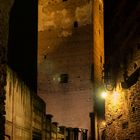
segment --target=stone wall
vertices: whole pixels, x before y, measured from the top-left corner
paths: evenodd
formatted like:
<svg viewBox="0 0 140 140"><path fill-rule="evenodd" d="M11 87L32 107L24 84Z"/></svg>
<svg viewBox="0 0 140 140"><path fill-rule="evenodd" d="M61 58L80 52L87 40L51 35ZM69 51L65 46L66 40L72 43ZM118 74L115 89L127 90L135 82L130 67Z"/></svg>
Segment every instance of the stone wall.
<svg viewBox="0 0 140 140"><path fill-rule="evenodd" d="M117 82L116 91L114 91L110 92L107 99L106 100L106 125L105 127L106 139L110 140L115 139L122 139L120 140L129 139L136 139L136 140L140 139L139 134L140 121L139 120L140 110L139 106L140 106L139 102L140 94L140 89L139 91L140 83L139 76L135 76L138 78L134 84L130 87L125 89L121 87L121 85L120 83L124 80L121 72ZM128 61L130 62L127 67L128 74L129 76L139 69L140 63L140 52L139 48L135 47L133 47L133 56L130 57L130 53L127 57Z"/></svg>
<svg viewBox="0 0 140 140"><path fill-rule="evenodd" d="M101 99L101 97L100 95L104 88L103 85L103 78L102 80L103 74L104 56L104 2L101 0L93 0L93 89L94 105L94 116L92 116L94 120L94 124L92 124L93 126L93 130L92 130L94 134L92 139L98 139L98 124L100 120L101 116L103 119L104 115L104 105Z"/></svg>
<svg viewBox="0 0 140 140"><path fill-rule="evenodd" d="M7 76L6 95L6 135L11 136L9 137L13 140L20 139L27 139L27 140L31 139L32 121L31 122L32 111L31 113L32 108L31 97L31 92L24 82L20 79L18 77L13 71L8 68Z"/></svg>
<svg viewBox="0 0 140 140"><path fill-rule="evenodd" d="M37 25L37 21L35 21L35 16L37 16L37 12L36 7L30 8L38 2L30 3L25 3L27 2L22 3L22 7L26 8L26 12L22 10L19 3L15 0L11 1L5 1L1 0L0 3L0 59L0 97L0 140L9 139L31 139L31 111L31 89L35 91L36 85L36 60L37 54L35 53L37 49L36 48L37 26L33 26L31 23L32 29L28 26L30 26L30 21ZM21 24L26 26L21 29L19 22L23 21ZM7 64L11 66L15 70L7 68ZM24 83L26 81L30 87L30 88ZM25 27L27 29L27 32L24 32ZM32 37L31 41L29 41L29 37ZM17 77L17 73L21 75ZM17 13L14 16L13 12ZM27 46L27 50L26 51L25 46ZM23 39L22 42L19 38ZM26 38L25 40L25 36L29 36ZM26 45L22 45L26 42ZM24 38L20 37L23 35ZM31 11L36 11L36 13ZM26 20L24 17L25 14ZM29 33L33 33L32 35ZM20 45L18 44L20 41ZM20 68L19 70L19 66L21 66ZM23 78L21 81L21 77ZM29 17L28 19L27 14ZM13 18L12 16L13 13ZM17 20L12 20L15 19ZM24 78L24 82L23 81Z"/></svg>
<svg viewBox="0 0 140 140"><path fill-rule="evenodd" d="M13 1L7 1L1 0L0 9L0 136L1 140L4 140L5 128L4 126L5 122L5 97L6 92L4 86L5 88L6 82L6 70L7 54L7 49L8 33L8 26L9 16L9 12L11 8Z"/></svg>
<svg viewBox="0 0 140 140"><path fill-rule="evenodd" d="M6 95L6 122L5 127L6 129L5 134L10 137L11 140L31 140L34 135L32 134L36 133L41 135L43 140L43 133L42 135L43 126L43 122L45 114L45 103L37 96L35 94L17 75L16 73L9 68L7 68L7 76Z"/></svg>
<svg viewBox="0 0 140 140"><path fill-rule="evenodd" d="M111 71L111 75L112 79L115 83L113 91L108 92L108 96L105 100L105 117L106 122L103 122L99 124L102 135L101 137L104 139L111 140L117 139L124 140L140 140L139 133L139 128L140 124L139 117L140 114L139 109L140 104L139 101L140 95L139 97L140 89L139 91L140 83L140 52L139 41L140 43L139 20L138 20L140 16L139 12L140 6L140 1L135 1L130 4L123 0L118 6L114 12L114 16L110 23L109 30L107 30L109 33L107 38L106 47L106 62L110 65L107 65Z"/></svg>
<svg viewBox="0 0 140 140"><path fill-rule="evenodd" d="M104 60L104 4L102 0L96 0L98 1L93 1L93 8L94 6L93 15L93 24L94 22L93 27L93 60L94 70L93 68L94 74L94 80L96 85L94 85L94 86L98 85L96 86L101 86L102 82L102 75Z"/></svg>
<svg viewBox="0 0 140 140"><path fill-rule="evenodd" d="M93 111L92 87L91 78L92 52L92 16L91 18L92 10L92 1L77 1L73 0L61 1L45 1L40 1L39 8L39 37L38 44L39 48L38 53L38 95L46 100L47 106L47 113L53 114L53 121L56 121L63 125L70 127L86 128L89 129L90 123L89 113ZM68 82L65 83L61 82L61 74L67 74L68 78Z"/></svg>
<svg viewBox="0 0 140 140"><path fill-rule="evenodd" d="M43 140L45 140L45 133L46 135L45 129L46 123L45 119L46 109L46 105L44 101L39 97L37 95L33 95L32 98L32 139L36 139L37 137Z"/></svg>

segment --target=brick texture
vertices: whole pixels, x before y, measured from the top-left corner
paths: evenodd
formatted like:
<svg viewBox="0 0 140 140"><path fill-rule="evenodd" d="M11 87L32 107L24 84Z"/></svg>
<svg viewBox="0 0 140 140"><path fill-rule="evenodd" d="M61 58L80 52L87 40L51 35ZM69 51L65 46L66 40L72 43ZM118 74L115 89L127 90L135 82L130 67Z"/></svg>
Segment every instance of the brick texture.
<svg viewBox="0 0 140 140"><path fill-rule="evenodd" d="M93 111L92 87L91 78L92 52L92 40L93 42L92 33L92 21L91 23L92 6L90 1L81 1L69 0L67 1L47 1L45 6L45 2L41 1L39 8L39 12L44 15L45 22L40 18L43 18L40 14L39 19L39 36L38 64L38 95L44 99L45 99L47 106L46 112L54 115L53 119L61 124L70 127L76 127L85 128L89 130L90 126L90 122L89 113ZM60 83L60 74L68 74L68 83ZM45 18L45 16L49 16L51 18ZM78 25L73 25L76 21Z"/></svg>

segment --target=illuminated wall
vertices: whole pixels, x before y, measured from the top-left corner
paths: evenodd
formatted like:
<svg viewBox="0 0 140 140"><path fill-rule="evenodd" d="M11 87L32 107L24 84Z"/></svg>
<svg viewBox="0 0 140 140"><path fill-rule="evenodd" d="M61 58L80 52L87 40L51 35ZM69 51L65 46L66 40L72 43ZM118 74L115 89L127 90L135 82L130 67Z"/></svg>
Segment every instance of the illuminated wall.
<svg viewBox="0 0 140 140"><path fill-rule="evenodd" d="M16 140L21 139L25 139L30 140L32 136L31 135L31 128L32 124L31 117L31 107L32 109L31 100L31 94L29 88L19 79L18 79L16 74L9 69L8 68L7 77L6 96L6 133L11 139Z"/></svg>
<svg viewBox="0 0 140 140"><path fill-rule="evenodd" d="M45 104L36 94L36 72L37 64L36 66L37 61L36 60L37 56L36 51L37 41L36 37L37 33L37 11L36 9L37 1L24 1L26 0L20 1L15 0L11 1L1 1L0 8L0 74L0 118L0 140L31 140L34 133L36 129L42 132L43 122L43 115L45 115ZM33 103L34 101L37 107L33 111ZM37 97L36 101L34 100L35 94ZM41 106L41 112L39 109ZM35 112L39 112L38 114Z"/></svg>
<svg viewBox="0 0 140 140"><path fill-rule="evenodd" d="M99 139L98 136L99 132L98 131L98 125L100 121L104 116L104 102L102 102L101 95L101 93L104 89L102 75L103 77L103 73L104 57L104 4L103 0L94 0L93 3L94 8L93 11L93 46L93 78L94 94L93 92L94 98L94 106L95 124L95 139Z"/></svg>
<svg viewBox="0 0 140 140"><path fill-rule="evenodd" d="M102 0L98 0L93 2L94 6L93 15L93 23L94 21L93 28L93 55L94 71L94 80L96 85L93 85L98 87L102 85L102 75L104 60L104 4Z"/></svg>
<svg viewBox="0 0 140 140"><path fill-rule="evenodd" d="M44 119L43 121L45 114L45 103L37 96L35 96L35 93L20 79L18 75L9 68L7 68L7 74L6 97L6 103L5 107L6 113L5 134L13 140L31 140L33 136L34 132L35 133L42 135L42 140L43 138L43 124L46 125L43 123Z"/></svg>
<svg viewBox="0 0 140 140"><path fill-rule="evenodd" d="M130 87L125 89L121 87L121 82L124 81L123 76L123 71L121 72L118 78L117 84L116 91L108 92L108 95L105 101L106 103L106 125L105 132L107 139L116 139L114 138L122 139L131 138L135 139L139 139L140 138L138 133L140 124L139 123L139 116L140 112L139 105L140 99L139 101L140 95L139 96L140 90L139 91L140 82L139 80L134 84ZM133 53L133 57L131 60L127 59L132 62L130 62L127 68L129 77L132 73L134 73L139 67L140 63L139 59L140 61L139 55L140 57L140 50L135 48ZM137 67L134 68L134 65L136 62L137 66Z"/></svg>
<svg viewBox="0 0 140 140"><path fill-rule="evenodd" d="M92 40L93 42L92 33L93 28L92 25L92 16L91 18L92 10L92 1L70 0L65 1L39 1L39 27L38 38L39 36L38 45L39 46L38 53L38 95L46 100L47 106L47 113L53 114L53 119L63 125L70 127L74 127L85 128L89 129L90 123L89 113L93 111L92 87L91 78L92 51ZM61 83L61 74L68 74L68 83Z"/></svg>
<svg viewBox="0 0 140 140"><path fill-rule="evenodd" d="M105 100L105 106L106 124L102 127L101 131L103 132L104 137L108 140L117 139L121 140L128 139L133 139L137 140L140 139L139 133L140 129L140 118L139 120L140 112L140 81L139 77L140 67L140 44L139 46L140 39L140 35L139 28L140 28L138 20L140 17L139 11L140 11L140 1L135 1L130 4L125 1L121 1L115 9L114 13L113 20L111 20L107 30L109 33L107 37L107 41L106 44L107 50L106 54L108 54L106 58L107 62L110 64L110 68L112 72L112 79L116 82L116 86L115 86L113 91L109 92L107 97ZM117 30L117 35L116 33Z"/></svg>
<svg viewBox="0 0 140 140"><path fill-rule="evenodd" d="M7 47L8 37L9 23L8 25L9 18L9 14L13 1L9 1L9 0L6 1L2 0L0 6L0 139L4 139L5 129L5 99L6 93L5 89L6 83L6 72L7 74L6 70L7 64L6 66L7 58Z"/></svg>

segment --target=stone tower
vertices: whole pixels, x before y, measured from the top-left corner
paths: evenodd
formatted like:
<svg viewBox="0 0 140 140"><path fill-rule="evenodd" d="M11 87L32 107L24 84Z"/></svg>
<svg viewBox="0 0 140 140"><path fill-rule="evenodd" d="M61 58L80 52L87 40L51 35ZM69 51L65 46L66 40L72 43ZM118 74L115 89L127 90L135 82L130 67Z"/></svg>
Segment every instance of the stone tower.
<svg viewBox="0 0 140 140"><path fill-rule="evenodd" d="M98 136L98 128L100 121L100 120L104 118L104 103L101 97L101 93L104 89L103 82L103 78L102 80L103 75L104 57L104 4L103 0L93 0L93 89L94 95L93 93L94 105L94 118L95 123L91 125L95 125L94 127L95 139L99 139Z"/></svg>
<svg viewBox="0 0 140 140"><path fill-rule="evenodd" d="M90 122L89 113L93 111L93 73L93 63L98 60L97 64L99 69L97 71L102 74L98 71L102 65L104 60L103 51L103 1L81 0L40 0L39 3L39 15L38 38L38 93L41 98L45 99L47 106L46 112L53 114L54 120L59 122L61 125L65 125L68 127L75 127L87 129L90 134ZM93 46L97 48L94 53L100 53L93 58Z"/></svg>

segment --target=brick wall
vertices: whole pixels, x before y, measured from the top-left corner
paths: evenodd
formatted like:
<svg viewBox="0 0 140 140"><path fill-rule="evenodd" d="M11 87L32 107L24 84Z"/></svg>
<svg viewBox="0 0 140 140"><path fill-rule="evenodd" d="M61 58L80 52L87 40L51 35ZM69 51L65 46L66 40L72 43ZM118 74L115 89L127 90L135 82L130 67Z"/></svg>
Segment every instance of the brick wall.
<svg viewBox="0 0 140 140"><path fill-rule="evenodd" d="M93 55L94 71L94 81L96 81L95 84L97 84L98 88L102 83L102 75L104 60L104 6L103 1L96 0L98 1L94 1L93 4L94 8L93 13L93 24L94 22L93 27Z"/></svg>
<svg viewBox="0 0 140 140"><path fill-rule="evenodd" d="M39 12L42 13L39 17L39 35L38 66L38 93L42 98L46 100L47 106L47 113L53 114L53 119L63 125L70 127L80 127L89 129L90 125L90 121L89 114L93 109L92 89L91 76L92 52L92 25L90 12L92 7L91 2L87 1L79 1L69 0L67 1L59 1L55 2L51 1L46 2L46 7L45 3L39 4ZM68 74L68 83L60 83L60 74ZM44 20L41 19L43 14L44 15Z"/></svg>
<svg viewBox="0 0 140 140"><path fill-rule="evenodd" d="M93 38L93 80L94 94L93 92L94 100L94 106L95 124L91 124L96 126L93 126L93 129L95 129L95 133L93 137L95 137L92 139L98 139L98 124L100 120L100 118L104 116L104 105L101 99L100 93L103 91L103 82L102 78L103 74L104 56L104 2L101 0L94 0L93 3Z"/></svg>

